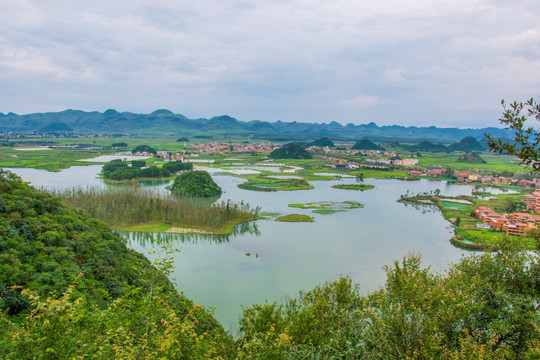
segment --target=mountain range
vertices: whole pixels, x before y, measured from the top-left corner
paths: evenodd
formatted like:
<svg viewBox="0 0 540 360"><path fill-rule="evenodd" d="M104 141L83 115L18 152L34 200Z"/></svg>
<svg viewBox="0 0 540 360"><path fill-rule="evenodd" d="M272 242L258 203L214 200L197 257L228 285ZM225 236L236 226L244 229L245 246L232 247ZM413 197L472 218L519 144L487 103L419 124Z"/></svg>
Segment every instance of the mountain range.
<svg viewBox="0 0 540 360"><path fill-rule="evenodd" d="M227 115L217 116L210 118L191 119L164 109L157 110L149 114L140 114L128 112L119 112L111 108L102 113L97 111L89 112L68 109L60 112L37 113L22 115L11 113L6 114L0 113L0 132L30 132L45 133L58 132L135 134L166 133L185 136L201 134L210 134L230 136L238 135L249 136L254 139L273 141L305 140L324 136L340 140L354 140L360 138L369 138L375 141L395 140L399 141L426 140L450 143L468 136L481 140L487 132L496 138L512 137L511 131L494 127L482 128L440 128L435 126L423 127L394 125L388 126L379 126L373 122L356 125L351 123L343 125L335 121L324 123L282 122L283 121L269 122L259 120L241 121Z"/></svg>

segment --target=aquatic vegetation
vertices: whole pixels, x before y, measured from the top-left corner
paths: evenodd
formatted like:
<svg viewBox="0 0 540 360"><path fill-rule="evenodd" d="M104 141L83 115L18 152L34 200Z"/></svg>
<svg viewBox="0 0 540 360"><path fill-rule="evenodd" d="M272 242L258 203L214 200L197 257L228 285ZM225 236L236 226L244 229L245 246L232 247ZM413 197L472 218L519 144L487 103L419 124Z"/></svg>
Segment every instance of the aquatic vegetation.
<svg viewBox="0 0 540 360"><path fill-rule="evenodd" d="M351 201L336 202L332 201L323 201L319 202L313 202L301 204L290 204L287 206L291 207L305 209L313 209L313 212L325 215L346 211L352 209L361 208L365 206L362 203Z"/></svg>
<svg viewBox="0 0 540 360"><path fill-rule="evenodd" d="M310 216L306 215L296 214L289 214L276 218L275 221L288 222L313 222L314 218Z"/></svg>
<svg viewBox="0 0 540 360"><path fill-rule="evenodd" d="M367 190L372 189L376 186L368 184L338 184L336 185L332 185L332 188L348 190L352 190L363 191Z"/></svg>
<svg viewBox="0 0 540 360"><path fill-rule="evenodd" d="M85 210L93 216L102 220L109 225L118 229L128 229L137 226L136 231L165 231L170 227L182 227L204 229L214 232L223 232L226 228L229 232L234 225L243 222L253 220L257 217L259 208L252 209L246 202L234 203L229 200L215 204L212 200L175 196L171 194L162 193L139 186L124 186L120 187L109 187L104 189L92 188L83 189L75 188L56 193L64 200L69 207L75 209L79 208Z"/></svg>

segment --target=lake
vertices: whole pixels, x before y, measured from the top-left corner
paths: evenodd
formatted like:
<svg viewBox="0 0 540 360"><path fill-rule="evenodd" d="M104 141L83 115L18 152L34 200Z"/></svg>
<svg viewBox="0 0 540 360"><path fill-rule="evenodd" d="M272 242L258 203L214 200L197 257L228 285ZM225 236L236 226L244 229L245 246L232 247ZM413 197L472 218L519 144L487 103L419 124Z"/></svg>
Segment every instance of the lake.
<svg viewBox="0 0 540 360"><path fill-rule="evenodd" d="M383 267L411 252L421 253L424 265L440 271L449 263L459 259L463 251L452 246L449 241L453 234L451 227L438 210L429 209L420 210L397 202L401 194L440 190L442 195L454 196L462 194L471 195L472 187L428 180L411 181L366 179L364 183L374 185L375 189L364 191L333 189L330 185L356 183L355 179L345 178L333 181L317 181L309 182L316 188L311 190L276 192L257 192L240 189L236 186L244 179L214 174L213 178L224 191L222 199L248 202L252 207L261 206L263 212L286 214L295 213L311 215L316 219L314 223L287 223L264 220L253 222L243 228L244 232L225 237L186 235L170 236L176 247L182 249L175 256L173 277L178 289L191 299L215 310L215 317L228 329L235 330L241 306L280 300L297 295L298 291L306 291L327 281L335 280L341 275L348 275L366 291L377 289L386 280ZM109 186L96 177L102 166L95 166L73 167L56 173L33 169L10 169L34 186L49 189L63 189L75 186ZM317 214L307 209L290 208L287 204L319 201L355 201L363 203L365 207L328 215ZM152 260L155 254L150 254L153 245L146 235L129 234L128 245ZM162 190L168 182L157 181L144 184Z"/></svg>

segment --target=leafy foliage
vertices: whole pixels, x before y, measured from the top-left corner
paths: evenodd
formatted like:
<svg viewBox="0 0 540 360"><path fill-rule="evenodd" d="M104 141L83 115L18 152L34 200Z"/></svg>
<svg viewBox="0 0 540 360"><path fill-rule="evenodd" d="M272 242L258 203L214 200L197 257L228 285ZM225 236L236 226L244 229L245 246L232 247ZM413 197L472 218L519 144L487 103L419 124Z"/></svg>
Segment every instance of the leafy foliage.
<svg viewBox="0 0 540 360"><path fill-rule="evenodd" d="M156 178L167 177L178 171L186 170L190 170L194 167L192 163L183 163L179 161L165 163L162 167L150 166L143 168L147 163L143 160L135 160L131 161L131 167L128 163L121 160L113 160L103 165L102 173L105 178L117 181L128 180L139 178Z"/></svg>
<svg viewBox="0 0 540 360"><path fill-rule="evenodd" d="M207 171L190 171L178 176L175 180L171 188L172 192L183 196L204 197L213 197L220 196L222 191L220 187L215 183Z"/></svg>
<svg viewBox="0 0 540 360"><path fill-rule="evenodd" d="M185 163L180 161L172 161L174 162L169 162L165 164L161 167L166 170L170 173L175 173L173 172L191 170L193 169L193 163L189 163L189 162Z"/></svg>
<svg viewBox="0 0 540 360"><path fill-rule="evenodd" d="M540 260L534 254L513 252L469 256L450 268L446 274L438 274L422 268L419 256L410 255L387 269L387 279L384 288L362 297L358 287L348 278L341 278L307 292L301 292L298 298L288 300L283 304L271 303L245 308L239 324L244 335L239 341L239 358L266 359L301 358L424 359L503 359L534 358L539 355L540 336L538 299L540 295Z"/></svg>
<svg viewBox="0 0 540 360"><path fill-rule="evenodd" d="M166 276L168 262L159 260L152 265L144 256L126 248L125 240L98 220L91 219L86 212L69 210L58 197L29 187L13 174L2 170L0 177L0 359L123 358L127 359L160 357L181 359L222 357L231 340L224 333L222 328L205 309L177 293ZM164 273L157 270L153 265L161 267Z"/></svg>
<svg viewBox="0 0 540 360"><path fill-rule="evenodd" d="M502 117L498 120L516 133L515 134L512 142L507 142L501 139L497 139L489 134L485 134L488 140L488 145L491 151L513 155L521 159L521 164L532 167L536 171L540 170L540 159L539 155L540 135L532 126L526 126L527 121L533 119L540 122L540 105L532 98L525 103L521 103L514 102L510 104L506 104L504 100L501 101L504 111Z"/></svg>

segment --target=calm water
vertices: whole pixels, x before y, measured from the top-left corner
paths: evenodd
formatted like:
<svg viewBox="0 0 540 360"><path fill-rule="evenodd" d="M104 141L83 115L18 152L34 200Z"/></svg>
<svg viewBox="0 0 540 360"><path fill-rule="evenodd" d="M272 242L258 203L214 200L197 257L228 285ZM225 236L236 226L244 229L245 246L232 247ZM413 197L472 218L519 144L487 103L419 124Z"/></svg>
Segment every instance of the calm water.
<svg viewBox="0 0 540 360"><path fill-rule="evenodd" d="M243 179L227 176L214 176L215 181L225 190L222 199L247 202L253 206L260 206L264 212L295 213L308 214L315 217L315 223L285 223L269 221L258 221L242 228L244 232L227 237L177 236L172 238L176 247L182 249L175 257L175 271L173 276L179 290L190 298L207 306L216 308L215 315L226 328L234 329L242 306L295 296L299 290L308 290L321 283L335 279L342 275L351 276L366 291L378 288L385 281L384 265L390 265L394 259L400 259L409 252L422 253L424 264L438 270L444 269L450 261L457 261L463 252L448 243L452 233L449 224L438 211L420 210L395 202L402 194L429 191L440 189L442 195L471 194L472 187L435 181L366 180L365 183L375 185L375 189L362 192L348 190L332 189L331 185L338 183L355 183L355 179L311 182L315 189L289 192L255 192L236 188ZM101 166L74 167L55 173L32 169L12 169L22 178L37 187L62 189L73 186L107 186L95 177ZM342 201L346 200L362 202L366 207L329 215L314 214L309 210L290 208L287 204L323 201ZM151 258L152 241L136 235L128 236L129 246ZM144 185L162 189L166 184L162 182L151 182Z"/></svg>

